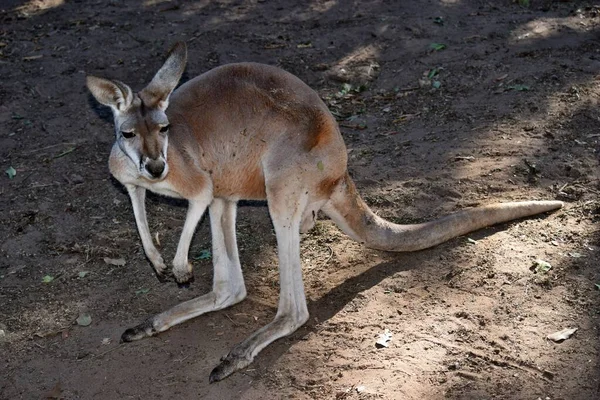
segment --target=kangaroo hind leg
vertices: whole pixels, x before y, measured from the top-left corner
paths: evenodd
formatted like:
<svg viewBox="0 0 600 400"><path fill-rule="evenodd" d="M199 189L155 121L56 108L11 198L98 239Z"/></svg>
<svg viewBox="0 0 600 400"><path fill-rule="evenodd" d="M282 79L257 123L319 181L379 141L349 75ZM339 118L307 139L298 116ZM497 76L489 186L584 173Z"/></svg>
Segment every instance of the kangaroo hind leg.
<svg viewBox="0 0 600 400"><path fill-rule="evenodd" d="M270 193L267 190L269 208L277 239L280 282L280 293L278 309L274 320L254 333L242 342L234 347L216 368L211 372L210 382L220 381L234 372L247 366L261 350L274 341L295 331L308 320L308 313L303 284L300 257L300 223L306 206L308 194L287 193L281 192Z"/></svg>
<svg viewBox="0 0 600 400"><path fill-rule="evenodd" d="M236 203L220 199L214 199L209 208L211 226L214 274L212 292L179 304L164 312L149 318L142 323L125 331L122 336L122 341L128 342L155 335L168 329L173 326L203 314L228 307L244 299L246 295L246 291L239 258L235 234Z"/></svg>

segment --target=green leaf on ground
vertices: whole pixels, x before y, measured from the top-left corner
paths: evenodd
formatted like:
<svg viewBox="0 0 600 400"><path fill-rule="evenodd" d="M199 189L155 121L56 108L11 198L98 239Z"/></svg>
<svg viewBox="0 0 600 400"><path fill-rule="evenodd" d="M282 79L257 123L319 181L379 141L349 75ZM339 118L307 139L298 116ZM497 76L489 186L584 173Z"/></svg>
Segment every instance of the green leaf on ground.
<svg viewBox="0 0 600 400"><path fill-rule="evenodd" d="M52 282L55 278L53 276L47 275L43 277L42 280L43 283L48 283Z"/></svg>
<svg viewBox="0 0 600 400"><path fill-rule="evenodd" d="M79 278L83 278L89 274L89 271L80 271L78 274Z"/></svg>
<svg viewBox="0 0 600 400"><path fill-rule="evenodd" d="M76 150L76 148L74 147L70 147L59 154L53 157L55 159L60 158Z"/></svg>
<svg viewBox="0 0 600 400"><path fill-rule="evenodd" d="M439 71L439 69L437 68L432 68L429 72L427 76L430 80L431 79L437 75L438 75Z"/></svg>
<svg viewBox="0 0 600 400"><path fill-rule="evenodd" d="M197 256L193 257L194 260L206 260L211 259L212 255L210 250L208 249L203 249L205 250L201 250Z"/></svg>
<svg viewBox="0 0 600 400"><path fill-rule="evenodd" d="M11 165L5 172L8 176L9 179L13 179L16 176L17 172Z"/></svg>
<svg viewBox="0 0 600 400"><path fill-rule="evenodd" d="M319 161L317 164L317 168L321 171L325 170L324 169L324 165L322 161Z"/></svg>
<svg viewBox="0 0 600 400"><path fill-rule="evenodd" d="M443 50L447 48L446 44L440 43L431 43L429 47L435 51L438 51Z"/></svg>
<svg viewBox="0 0 600 400"><path fill-rule="evenodd" d="M342 97L348 94L352 89L352 85L348 83L344 83L341 88L341 89L337 94L338 97Z"/></svg>
<svg viewBox="0 0 600 400"><path fill-rule="evenodd" d="M81 326L85 327L90 325L92 321L92 317L87 313L81 313L77 319L76 318L76 323L80 326Z"/></svg>
<svg viewBox="0 0 600 400"><path fill-rule="evenodd" d="M146 294L151 290L148 288L143 288L136 290L135 294L137 295Z"/></svg>
<svg viewBox="0 0 600 400"><path fill-rule="evenodd" d="M433 88L438 89L441 87L441 82L436 80L432 82L432 86Z"/></svg>
<svg viewBox="0 0 600 400"><path fill-rule="evenodd" d="M530 89L530 87L526 85L518 84L514 85L511 85L507 87L508 89L518 91L529 91Z"/></svg>
<svg viewBox="0 0 600 400"><path fill-rule="evenodd" d="M540 259L536 259L533 264L532 267L535 273L546 273L552 268L551 264L545 261Z"/></svg>

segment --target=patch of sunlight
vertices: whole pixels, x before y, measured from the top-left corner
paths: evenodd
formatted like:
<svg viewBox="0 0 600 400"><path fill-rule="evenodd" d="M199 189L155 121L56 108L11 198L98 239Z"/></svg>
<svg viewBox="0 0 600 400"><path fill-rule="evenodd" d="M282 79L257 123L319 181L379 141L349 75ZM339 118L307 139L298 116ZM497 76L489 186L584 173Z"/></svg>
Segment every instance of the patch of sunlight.
<svg viewBox="0 0 600 400"><path fill-rule="evenodd" d="M145 0L143 4L146 7L150 7L158 5L165 3L171 3L174 1L172 0Z"/></svg>
<svg viewBox="0 0 600 400"><path fill-rule="evenodd" d="M339 0L331 0L322 2L321 1L313 2L310 6L311 10L316 12L323 13L327 12L335 6L337 5L338 1Z"/></svg>
<svg viewBox="0 0 600 400"><path fill-rule="evenodd" d="M372 44L368 45L359 47L343 58L336 63L336 67L341 68L358 61L370 60L377 59L380 54L380 49L375 45Z"/></svg>
<svg viewBox="0 0 600 400"><path fill-rule="evenodd" d="M28 17L35 15L40 14L49 10L56 7L62 6L65 2L64 0L31 0L24 4L14 9L14 11L18 12L21 16Z"/></svg>
<svg viewBox="0 0 600 400"><path fill-rule="evenodd" d="M581 21L576 17L567 17L565 18L542 18L531 21L515 29L511 32L509 41L513 42L521 42L532 41L547 38L557 34L565 28L580 32L588 31L591 27Z"/></svg>

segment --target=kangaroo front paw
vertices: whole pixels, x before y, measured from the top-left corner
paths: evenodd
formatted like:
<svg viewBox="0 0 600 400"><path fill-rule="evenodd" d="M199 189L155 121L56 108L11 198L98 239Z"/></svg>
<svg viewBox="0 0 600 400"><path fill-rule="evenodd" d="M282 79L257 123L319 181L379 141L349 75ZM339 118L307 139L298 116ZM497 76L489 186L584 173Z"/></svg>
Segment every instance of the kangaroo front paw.
<svg viewBox="0 0 600 400"><path fill-rule="evenodd" d="M153 320L154 319L150 318L142 323L132 328L127 329L121 336L121 342L130 342L142 339L146 337L150 337L155 335L158 333L153 325Z"/></svg>
<svg viewBox="0 0 600 400"><path fill-rule="evenodd" d="M191 263L188 262L182 265L175 264L173 268L173 274L177 283L181 287L189 287L189 285L194 279L192 267Z"/></svg>
<svg viewBox="0 0 600 400"><path fill-rule="evenodd" d="M253 361L242 355L235 355L235 349L233 349L227 356L222 359L220 364L212 370L209 379L209 383L217 382L227 377L237 371L249 365Z"/></svg>
<svg viewBox="0 0 600 400"><path fill-rule="evenodd" d="M148 255L148 257L155 271L155 273L160 282L164 282L167 280L166 277L167 267L162 257L159 253L155 253L157 254Z"/></svg>

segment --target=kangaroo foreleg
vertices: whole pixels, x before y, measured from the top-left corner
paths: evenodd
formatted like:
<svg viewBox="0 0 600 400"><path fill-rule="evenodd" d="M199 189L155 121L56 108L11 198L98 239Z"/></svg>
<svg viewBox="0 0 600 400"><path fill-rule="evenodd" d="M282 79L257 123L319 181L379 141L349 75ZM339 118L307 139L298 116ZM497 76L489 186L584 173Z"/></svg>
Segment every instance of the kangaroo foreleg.
<svg viewBox="0 0 600 400"><path fill-rule="evenodd" d="M149 229L146 213L145 204L145 199L146 189L142 187L133 185L125 185L130 197L138 230L146 256L152 264L159 279L163 280L165 272L167 268L161 255L154 245Z"/></svg>
<svg viewBox="0 0 600 400"><path fill-rule="evenodd" d="M184 225L173 262L173 273L177 282L181 285L186 284L193 280L193 273L192 266L188 260L188 256L190 245L198 223L205 211L210 201L208 198L201 198L197 200L190 200Z"/></svg>
<svg viewBox="0 0 600 400"><path fill-rule="evenodd" d="M235 232L236 203L215 198L209 209L211 224L213 259L214 270L213 289L210 293L177 305L166 311L152 317L135 327L126 330L122 336L122 340L127 342L151 336L164 331L175 325L208 312L225 308L240 301L245 298L246 292L236 243Z"/></svg>

